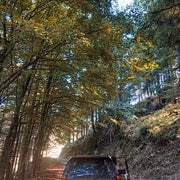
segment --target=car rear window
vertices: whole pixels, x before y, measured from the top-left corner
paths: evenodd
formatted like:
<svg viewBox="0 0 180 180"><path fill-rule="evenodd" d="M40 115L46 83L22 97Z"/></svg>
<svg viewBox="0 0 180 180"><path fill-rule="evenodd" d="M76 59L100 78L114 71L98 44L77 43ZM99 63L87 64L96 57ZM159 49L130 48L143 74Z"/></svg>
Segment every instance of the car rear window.
<svg viewBox="0 0 180 180"><path fill-rule="evenodd" d="M115 167L113 163L110 159L110 158L74 158L70 160L66 167L65 172L68 177L72 177L89 176L100 176L102 175L106 177L111 177L115 176Z"/></svg>

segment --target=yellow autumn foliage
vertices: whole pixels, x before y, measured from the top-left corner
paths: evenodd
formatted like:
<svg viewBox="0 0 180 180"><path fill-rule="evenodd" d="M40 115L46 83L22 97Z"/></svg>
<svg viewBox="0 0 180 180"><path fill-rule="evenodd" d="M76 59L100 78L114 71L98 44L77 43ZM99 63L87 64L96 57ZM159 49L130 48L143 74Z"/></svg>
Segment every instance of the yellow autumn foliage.
<svg viewBox="0 0 180 180"><path fill-rule="evenodd" d="M90 46L91 43L89 39L85 37L82 37L79 41L79 43L81 43L86 46Z"/></svg>
<svg viewBox="0 0 180 180"><path fill-rule="evenodd" d="M154 47L152 42L150 40L146 40L142 37L139 35L136 37L136 40L138 47L142 49L143 50L152 49Z"/></svg>

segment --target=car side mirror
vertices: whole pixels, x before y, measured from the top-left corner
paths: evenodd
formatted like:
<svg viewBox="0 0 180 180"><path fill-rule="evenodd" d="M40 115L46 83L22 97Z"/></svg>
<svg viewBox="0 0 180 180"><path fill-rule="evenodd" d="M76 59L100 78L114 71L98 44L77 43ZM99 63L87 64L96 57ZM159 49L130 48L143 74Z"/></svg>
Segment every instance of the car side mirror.
<svg viewBox="0 0 180 180"><path fill-rule="evenodd" d="M119 175L126 174L126 170L124 169L118 169L118 173Z"/></svg>

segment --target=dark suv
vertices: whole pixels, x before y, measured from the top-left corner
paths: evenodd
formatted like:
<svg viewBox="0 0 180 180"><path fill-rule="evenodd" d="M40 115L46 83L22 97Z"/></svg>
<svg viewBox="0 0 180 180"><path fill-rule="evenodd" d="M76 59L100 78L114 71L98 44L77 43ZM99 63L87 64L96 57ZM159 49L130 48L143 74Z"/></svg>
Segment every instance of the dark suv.
<svg viewBox="0 0 180 180"><path fill-rule="evenodd" d="M71 158L70 159L67 163L62 176L61 179L62 180L118 180L129 179L128 173L128 169L127 168L119 169L116 163L116 159L115 157L105 156L85 155L83 156L75 156Z"/></svg>

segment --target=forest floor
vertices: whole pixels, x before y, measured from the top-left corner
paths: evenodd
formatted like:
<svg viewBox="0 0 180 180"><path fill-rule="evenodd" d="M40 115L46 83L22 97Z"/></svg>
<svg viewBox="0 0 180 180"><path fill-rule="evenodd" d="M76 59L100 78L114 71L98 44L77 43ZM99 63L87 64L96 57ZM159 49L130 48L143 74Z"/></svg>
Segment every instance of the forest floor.
<svg viewBox="0 0 180 180"><path fill-rule="evenodd" d="M114 148L116 149L116 153L120 152L128 159L131 179L138 180L180 180L180 104L169 103L168 105L161 109L141 117L125 129L126 133L126 137L117 141L115 140Z"/></svg>
<svg viewBox="0 0 180 180"><path fill-rule="evenodd" d="M26 178L26 180L60 180L60 178L62 175L65 165L59 158L56 158L44 157L41 164L39 173L38 173L36 177L32 178Z"/></svg>

